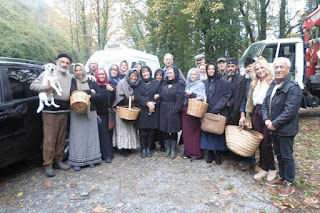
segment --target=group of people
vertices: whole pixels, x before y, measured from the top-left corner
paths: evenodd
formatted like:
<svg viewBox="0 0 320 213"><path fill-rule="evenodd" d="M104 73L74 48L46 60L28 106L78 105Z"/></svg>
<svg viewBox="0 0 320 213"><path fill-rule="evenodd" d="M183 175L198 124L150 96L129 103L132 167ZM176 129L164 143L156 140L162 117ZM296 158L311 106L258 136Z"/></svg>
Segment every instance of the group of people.
<svg viewBox="0 0 320 213"><path fill-rule="evenodd" d="M186 79L181 71L173 62L173 54L164 54L163 67L153 71L147 65L137 64L135 68L129 69L127 61L123 61L118 65L113 63L107 71L99 67L97 62L91 61L89 65L91 71L87 74L82 64L75 63L72 74L67 73L72 61L71 55L61 54L57 57L56 73L62 86L62 96L53 94L60 108L46 106L43 112L43 130L44 134L43 149L43 157L46 175L50 177L55 176L53 168L66 170L72 167L76 172L85 166L93 167L103 160L107 163L112 163L114 147L121 150L123 156L127 157L132 149L141 148L141 158L151 157L156 141L160 142L160 150L165 152L165 156L173 159L177 156L176 149L178 142L178 133L182 131L181 136L184 146L183 158L190 158L192 162L202 158L207 149L206 163L214 162L218 165L222 164L222 155L227 149L225 135L206 132L201 130L201 119L187 114L189 98L208 103L207 113L219 114L225 116L227 120L227 124L238 125L255 130L263 134L264 138L259 147L261 170L254 175L254 179L258 180L267 179L266 184L273 186L282 185L279 193L285 197L294 192L293 182L295 177L295 165L293 155L293 144L294 138L298 131L298 114L302 92L298 84L290 78L289 72L291 65L287 58L277 58L274 62L273 72L268 63L262 56L255 60L249 57L245 60L245 75L240 75L237 58L218 58L217 63L211 62L206 63L204 54L195 56L195 66L188 71ZM85 91L90 96L90 105L85 113L75 113L69 106L69 98L72 93L79 90ZM116 106L127 106L130 102L141 110L136 121L130 121L119 118ZM68 164L62 162L64 143L66 137L69 111L70 111L69 150ZM42 85L42 74L30 85L31 89L40 92L52 92L52 88L48 85ZM239 165L243 171L255 167L255 154L251 157L242 159ZM278 178L273 155L276 154L279 165L279 174Z"/></svg>

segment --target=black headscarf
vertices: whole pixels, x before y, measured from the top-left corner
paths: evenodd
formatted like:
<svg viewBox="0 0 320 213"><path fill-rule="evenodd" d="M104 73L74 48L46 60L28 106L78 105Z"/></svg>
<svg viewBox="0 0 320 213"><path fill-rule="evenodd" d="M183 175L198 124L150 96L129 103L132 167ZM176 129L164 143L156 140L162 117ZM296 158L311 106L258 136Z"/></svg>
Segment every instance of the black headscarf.
<svg viewBox="0 0 320 213"><path fill-rule="evenodd" d="M158 72L161 72L162 74L162 78L161 83L164 79L164 72L162 68L158 68L157 70L156 68L154 75L154 79L156 79L156 76Z"/></svg>
<svg viewBox="0 0 320 213"><path fill-rule="evenodd" d="M148 66L143 66L142 68L141 66L140 75L140 76L143 81L147 83L151 81L153 79L152 76L152 72L150 67ZM148 79L144 79L142 74L142 70L146 68L147 69L150 75Z"/></svg>
<svg viewBox="0 0 320 213"><path fill-rule="evenodd" d="M215 79L219 79L221 77L219 72L218 69L217 65L213 62L211 62L207 64L206 69L207 76L209 80ZM208 73L208 68L210 65L214 65L215 72L213 76L210 76Z"/></svg>
<svg viewBox="0 0 320 213"><path fill-rule="evenodd" d="M136 87L139 83L140 79L138 71L134 68L130 70L129 70L125 76L124 78L128 83L131 87ZM136 82L131 82L130 77L131 74L135 72L137 74L137 78Z"/></svg>
<svg viewBox="0 0 320 213"><path fill-rule="evenodd" d="M170 79L169 81L167 76L166 79L165 79L167 83L168 84L172 84L178 82L180 75L178 67L177 67L173 65L173 66L170 67L173 68L174 72L175 78L171 80Z"/></svg>

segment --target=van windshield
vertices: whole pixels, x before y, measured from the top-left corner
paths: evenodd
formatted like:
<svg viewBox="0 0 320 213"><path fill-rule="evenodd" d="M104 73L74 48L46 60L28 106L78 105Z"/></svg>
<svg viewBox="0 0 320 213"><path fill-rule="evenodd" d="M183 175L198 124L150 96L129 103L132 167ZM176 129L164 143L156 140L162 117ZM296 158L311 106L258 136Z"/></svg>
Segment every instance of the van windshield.
<svg viewBox="0 0 320 213"><path fill-rule="evenodd" d="M254 59L261 55L261 53L266 45L266 43L258 42L260 43L255 43L249 46L249 47L244 53L239 61L239 65L242 67L244 67L244 63L245 59L249 56Z"/></svg>

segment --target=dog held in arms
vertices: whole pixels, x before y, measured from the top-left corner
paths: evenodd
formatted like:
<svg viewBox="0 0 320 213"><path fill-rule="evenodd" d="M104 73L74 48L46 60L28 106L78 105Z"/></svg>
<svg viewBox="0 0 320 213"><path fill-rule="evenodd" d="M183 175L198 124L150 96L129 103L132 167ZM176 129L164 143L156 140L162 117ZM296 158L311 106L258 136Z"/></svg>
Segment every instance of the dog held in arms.
<svg viewBox="0 0 320 213"><path fill-rule="evenodd" d="M58 82L58 78L55 73L56 67L53 63L48 63L44 65L43 64L44 73L45 71L44 76L42 81L42 85L45 86L50 85L59 96L63 95L62 94L62 89L60 83ZM37 113L39 113L43 110L44 106L44 104L48 106L52 106L51 105L57 108L61 107L55 103L54 100L53 92L42 92L40 93L39 94L39 106L37 110Z"/></svg>

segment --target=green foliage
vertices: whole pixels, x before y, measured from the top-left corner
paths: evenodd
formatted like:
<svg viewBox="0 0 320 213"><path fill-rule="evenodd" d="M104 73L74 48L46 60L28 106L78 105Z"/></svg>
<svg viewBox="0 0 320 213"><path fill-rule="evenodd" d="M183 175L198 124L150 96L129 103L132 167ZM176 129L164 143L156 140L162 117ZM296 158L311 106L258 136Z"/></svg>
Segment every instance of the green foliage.
<svg viewBox="0 0 320 213"><path fill-rule="evenodd" d="M0 56L10 57L23 58L47 62L54 62L56 57L59 53L64 52L71 54L76 60L80 57L78 54L64 37L55 32L55 29L49 27L49 23L46 23L45 18L45 8L29 8L22 2L17 0L7 1L0 0L0 5Z"/></svg>

